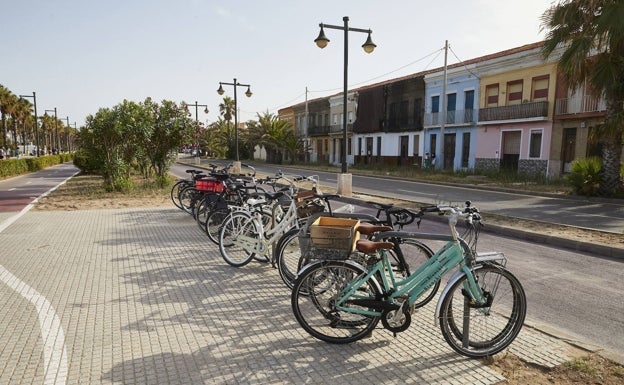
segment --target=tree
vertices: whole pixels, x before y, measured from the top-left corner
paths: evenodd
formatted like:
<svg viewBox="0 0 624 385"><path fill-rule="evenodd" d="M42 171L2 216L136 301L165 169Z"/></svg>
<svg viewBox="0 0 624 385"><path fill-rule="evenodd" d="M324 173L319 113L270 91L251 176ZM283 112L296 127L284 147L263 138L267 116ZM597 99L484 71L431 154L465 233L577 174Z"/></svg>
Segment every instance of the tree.
<svg viewBox="0 0 624 385"><path fill-rule="evenodd" d="M558 61L558 66L572 90L577 89L582 85L587 84L593 90L603 96L606 102L605 122L598 126L595 133L597 141L603 145L602 159L603 167L599 191L601 195L609 196L615 194L622 186L620 171L624 138L624 22L624 0L563 0L545 11L542 17L542 27L548 30L543 48L544 56L549 57L561 46L563 51Z"/></svg>
<svg viewBox="0 0 624 385"><path fill-rule="evenodd" d="M7 128L6 124L7 116L12 114L15 107L17 103L18 99L12 92L2 85L0 85L0 111L2 123L2 134L3 138L2 147L5 148L7 147Z"/></svg>
<svg viewBox="0 0 624 385"><path fill-rule="evenodd" d="M292 163L293 162L299 147L299 142L290 123L280 120L278 116L270 113L268 111L261 115L258 113L258 130L260 134L259 144L264 145L267 150L267 160L276 163L282 163L285 153Z"/></svg>
<svg viewBox="0 0 624 385"><path fill-rule="evenodd" d="M233 99L227 96L223 98L223 102L219 106L219 110L220 114L227 123L227 138L228 154L233 153L234 155L230 156L231 158L235 156L235 139L232 133L231 125L231 121L234 113L236 113Z"/></svg>

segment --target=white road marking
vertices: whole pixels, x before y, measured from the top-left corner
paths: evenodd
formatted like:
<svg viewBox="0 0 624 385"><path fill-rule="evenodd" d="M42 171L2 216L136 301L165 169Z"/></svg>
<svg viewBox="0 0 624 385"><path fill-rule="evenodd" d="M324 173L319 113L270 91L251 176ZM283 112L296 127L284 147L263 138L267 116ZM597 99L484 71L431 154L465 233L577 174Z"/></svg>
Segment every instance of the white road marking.
<svg viewBox="0 0 624 385"><path fill-rule="evenodd" d="M60 320L50 302L38 292L16 277L0 265L0 280L33 304L37 311L40 327L43 346L44 366L44 384L65 384L67 379L67 373L68 367L64 333L61 324Z"/></svg>
<svg viewBox="0 0 624 385"><path fill-rule="evenodd" d="M44 385L66 384L68 371L67 354L65 343L65 338L60 319L57 315L55 310L51 304L47 299L34 289L8 271L7 269L0 265L0 280L33 304L37 311L42 339L44 360ZM75 174L41 195L19 212L0 223L0 233L8 227L32 208L39 199L46 196L63 184L67 182Z"/></svg>
<svg viewBox="0 0 624 385"><path fill-rule="evenodd" d="M397 189L397 191L407 193L421 195L433 196L437 196L438 194L425 193L421 192L407 190L401 189Z"/></svg>

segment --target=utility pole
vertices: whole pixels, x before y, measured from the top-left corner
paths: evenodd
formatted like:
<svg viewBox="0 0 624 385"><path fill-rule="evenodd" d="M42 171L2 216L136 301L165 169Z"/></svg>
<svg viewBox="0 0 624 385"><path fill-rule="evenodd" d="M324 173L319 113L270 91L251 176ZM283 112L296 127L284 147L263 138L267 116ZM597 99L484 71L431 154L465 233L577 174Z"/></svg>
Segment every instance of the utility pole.
<svg viewBox="0 0 624 385"><path fill-rule="evenodd" d="M445 169L444 159L444 150L445 142L444 133L445 125L447 118L447 98L446 94L447 76L447 64L448 44L448 40L445 40L444 70L443 73L442 96L442 103L440 129L440 140L441 144L437 156L436 154L437 161L436 168Z"/></svg>

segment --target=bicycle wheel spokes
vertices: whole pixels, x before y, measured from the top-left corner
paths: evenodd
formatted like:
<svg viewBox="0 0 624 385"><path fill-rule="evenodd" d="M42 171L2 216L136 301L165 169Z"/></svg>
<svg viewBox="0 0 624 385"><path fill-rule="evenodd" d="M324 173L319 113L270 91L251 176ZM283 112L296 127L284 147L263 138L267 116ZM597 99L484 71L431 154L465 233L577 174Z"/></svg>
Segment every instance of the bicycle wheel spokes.
<svg viewBox="0 0 624 385"><path fill-rule="evenodd" d="M456 282L443 301L441 316L441 330L446 340L455 351L470 357L483 357L495 354L506 348L515 338L522 327L526 313L526 299L525 294L518 280L508 271L499 267L486 266L475 270L474 274L479 285L487 296L491 296L491 307L479 307L471 304L464 288L466 277Z"/></svg>
<svg viewBox="0 0 624 385"><path fill-rule="evenodd" d="M334 343L349 343L360 339L368 335L375 327L379 320L378 316L365 315L355 313L359 310L371 310L355 305L350 305L348 311L337 309L336 303L340 298L340 292L350 282L365 271L352 265L339 262L319 262L302 272L295 282L292 293L291 302L296 319L305 330L313 336L324 341ZM357 298L379 298L377 287L369 280L362 285L357 291Z"/></svg>
<svg viewBox="0 0 624 385"><path fill-rule="evenodd" d="M211 212L207 217L204 230L208 236L214 244L219 244L219 231L224 221L229 215L230 211L227 209L218 209Z"/></svg>
<svg viewBox="0 0 624 385"><path fill-rule="evenodd" d="M253 251L249 250L259 233L256 223L248 216L241 213L233 213L226 218L220 230L219 237L219 250L224 260L229 264L235 267L243 266L250 262L254 255Z"/></svg>

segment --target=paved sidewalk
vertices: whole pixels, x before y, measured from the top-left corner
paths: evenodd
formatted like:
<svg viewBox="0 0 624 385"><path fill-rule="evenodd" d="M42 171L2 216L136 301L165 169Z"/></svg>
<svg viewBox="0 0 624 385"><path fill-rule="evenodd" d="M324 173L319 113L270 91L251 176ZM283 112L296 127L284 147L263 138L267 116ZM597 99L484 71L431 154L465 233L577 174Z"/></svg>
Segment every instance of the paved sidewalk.
<svg viewBox="0 0 624 385"><path fill-rule="evenodd" d="M254 263L236 270L223 262L216 247L201 231L191 217L174 208L147 209L29 212L0 233L0 384L336 384L494 384L505 379L478 361L458 355L447 346L433 320L434 303L416 313L411 328L395 337L381 328L369 339L345 346L328 344L314 339L299 327L291 312L289 292L270 265ZM526 326L510 349L524 359L542 365L553 366L570 359L568 344Z"/></svg>

